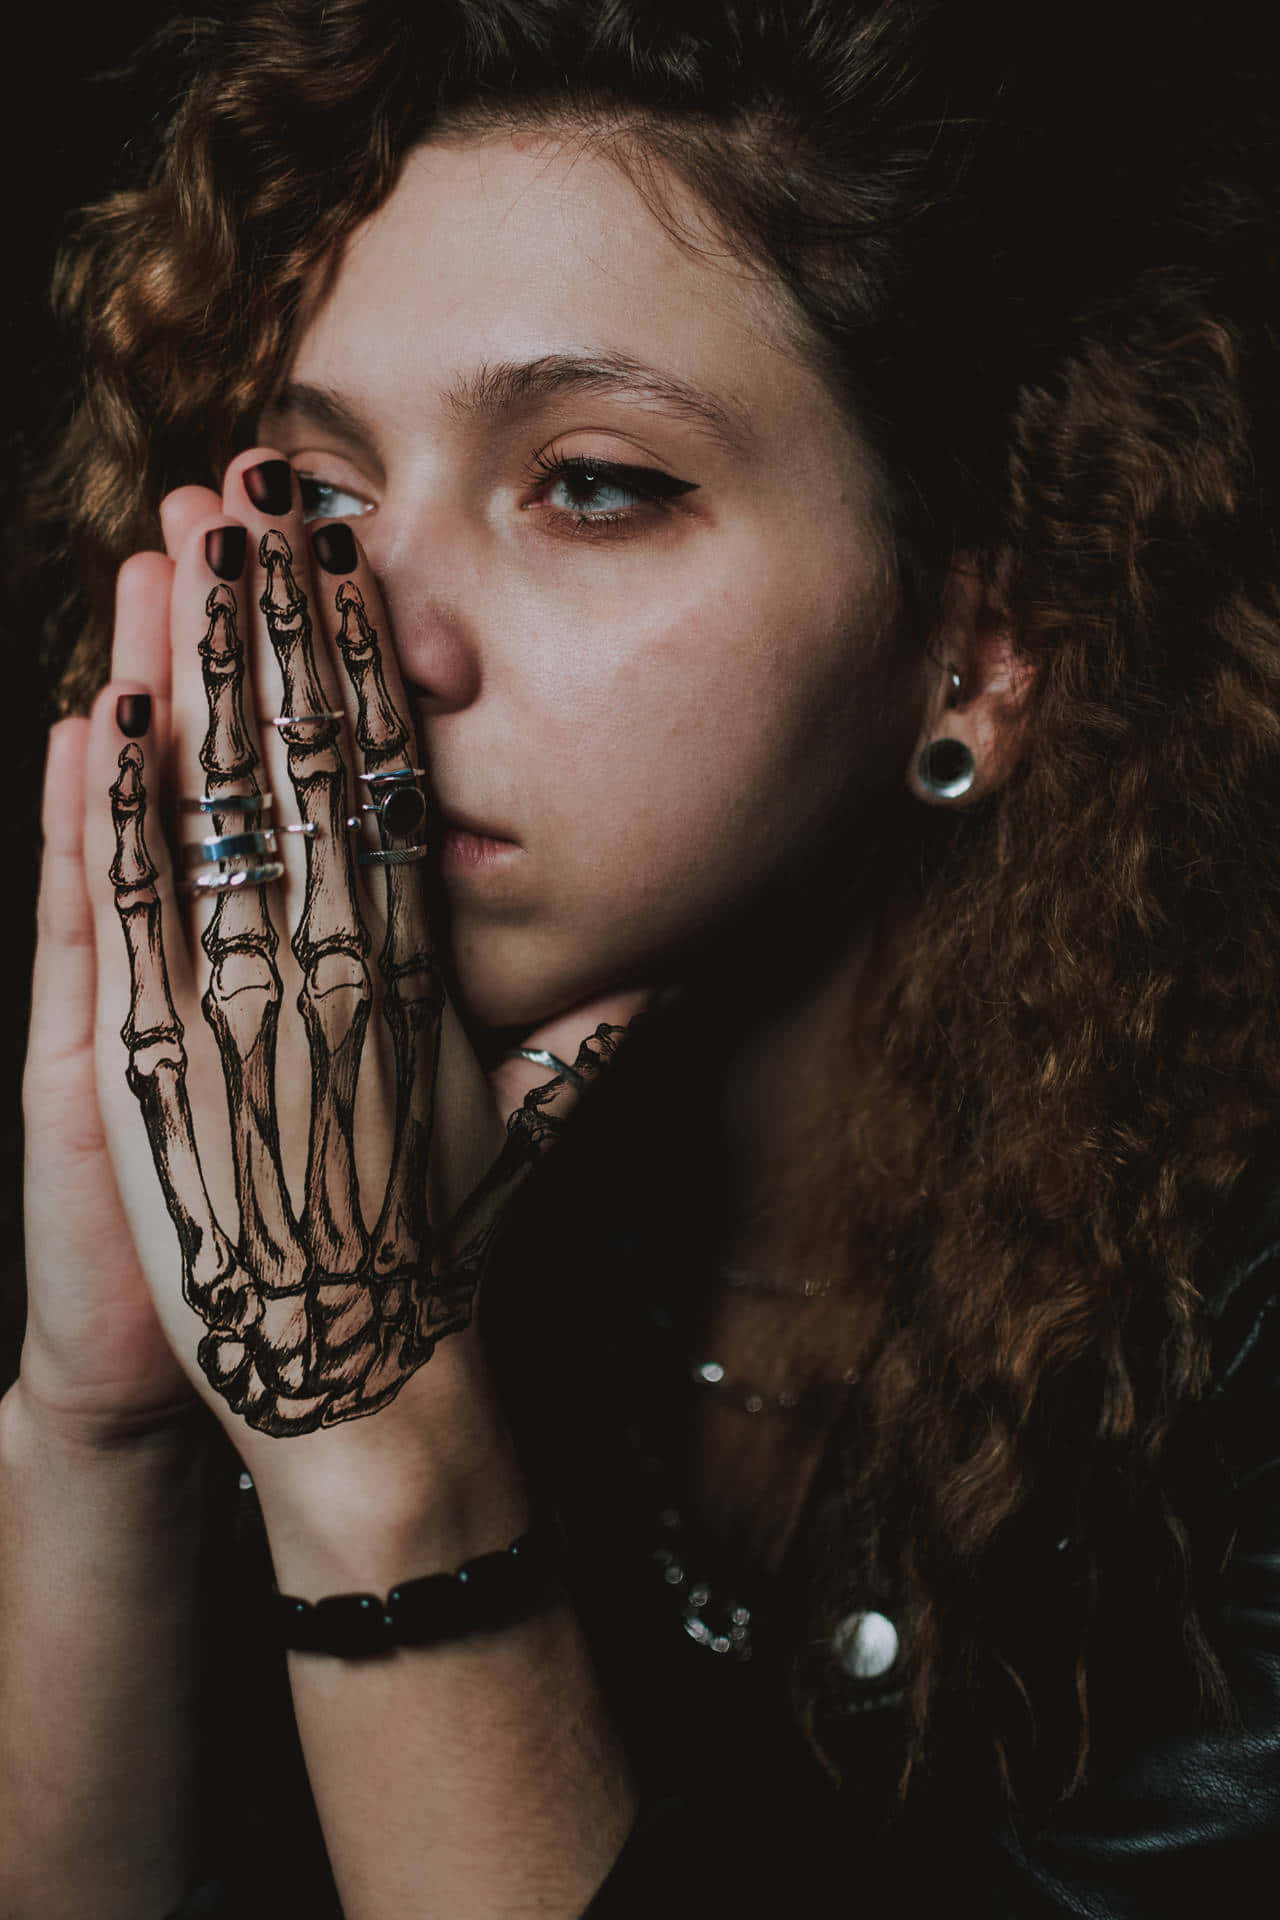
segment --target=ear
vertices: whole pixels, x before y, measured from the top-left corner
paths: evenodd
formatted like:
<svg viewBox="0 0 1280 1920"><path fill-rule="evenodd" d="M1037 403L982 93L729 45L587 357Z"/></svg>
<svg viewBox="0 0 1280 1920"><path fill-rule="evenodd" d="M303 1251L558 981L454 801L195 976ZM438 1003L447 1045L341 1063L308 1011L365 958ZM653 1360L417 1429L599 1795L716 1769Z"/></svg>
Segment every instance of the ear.
<svg viewBox="0 0 1280 1920"><path fill-rule="evenodd" d="M1023 747L1028 693L1034 680L1034 665L1015 649L1012 619L997 590L987 582L973 555L962 553L954 557L944 589L940 617L927 649L924 720L909 763L907 783L912 794L929 805L969 806L998 788L1017 764ZM972 757L972 780L964 787L967 764L962 748Z"/></svg>

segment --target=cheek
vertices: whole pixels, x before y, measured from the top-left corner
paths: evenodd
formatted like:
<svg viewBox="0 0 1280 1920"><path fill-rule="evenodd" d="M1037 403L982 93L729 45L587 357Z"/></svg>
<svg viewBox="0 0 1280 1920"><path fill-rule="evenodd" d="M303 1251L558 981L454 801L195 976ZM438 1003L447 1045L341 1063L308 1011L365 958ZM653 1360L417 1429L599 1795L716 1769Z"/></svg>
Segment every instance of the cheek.
<svg viewBox="0 0 1280 1920"><path fill-rule="evenodd" d="M524 656L518 753L524 772L530 859L523 908L504 921L464 909L455 923L455 958L474 1012L496 1025L535 1020L624 980L658 981L687 942L790 864L859 794L897 777L910 744L908 705L891 683L891 595L874 571L833 584L823 568L812 587L758 561L685 599L655 609L650 591L643 623L632 609L598 606L561 644Z"/></svg>
<svg viewBox="0 0 1280 1920"><path fill-rule="evenodd" d="M646 625L644 633L603 643L587 662L566 660L559 684L562 696L576 671L574 780L563 792L553 828L566 856L563 879L578 876L586 894L604 886L627 920L668 926L684 912L697 917L728 903L819 829L863 785L875 785L896 762L901 747L883 725L893 706L885 683L885 597L871 580L805 595L783 587L773 571L759 579L750 576Z"/></svg>

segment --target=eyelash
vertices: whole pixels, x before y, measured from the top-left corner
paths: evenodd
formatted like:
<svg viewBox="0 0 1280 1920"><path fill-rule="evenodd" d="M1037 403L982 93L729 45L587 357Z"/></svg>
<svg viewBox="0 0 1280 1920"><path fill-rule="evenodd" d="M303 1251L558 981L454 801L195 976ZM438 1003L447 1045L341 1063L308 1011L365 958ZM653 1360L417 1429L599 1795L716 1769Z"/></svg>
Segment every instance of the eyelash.
<svg viewBox="0 0 1280 1920"><path fill-rule="evenodd" d="M679 497L696 489L696 483L685 482L661 470L599 460L583 455L557 457L541 452L534 457L528 477L530 482L540 480L549 486L561 480L577 478L589 492L588 482L598 487L614 486L639 496L646 506L663 513L670 512ZM640 509L631 506L596 512L549 509L555 521L577 535L603 535L634 522ZM330 517L353 518L357 515L325 516L321 510L326 500L336 495L349 494L351 490L312 474L298 473L304 520Z"/></svg>
<svg viewBox="0 0 1280 1920"><path fill-rule="evenodd" d="M356 513L337 515L324 515L320 510L325 496L346 495L358 501L359 497L351 489L334 482L324 480L313 474L299 472L298 476L304 521L327 517L344 519L356 518L371 510L369 504L361 504Z"/></svg>
<svg viewBox="0 0 1280 1920"><path fill-rule="evenodd" d="M685 482L661 470L598 460L582 455L559 457L539 452L532 461L529 478L553 484L559 480L578 478L582 483L593 482L598 487L613 485L639 496L646 506L664 514L673 511L677 498L696 489L696 483ZM633 523L641 509L633 506L591 513L548 509L557 521L576 535L602 535Z"/></svg>

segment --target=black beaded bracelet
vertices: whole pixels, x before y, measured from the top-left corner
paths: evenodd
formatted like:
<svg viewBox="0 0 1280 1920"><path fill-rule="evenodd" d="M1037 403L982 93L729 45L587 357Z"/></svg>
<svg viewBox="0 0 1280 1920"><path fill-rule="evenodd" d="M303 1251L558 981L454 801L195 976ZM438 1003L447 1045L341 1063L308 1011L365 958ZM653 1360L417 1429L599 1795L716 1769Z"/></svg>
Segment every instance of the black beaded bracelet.
<svg viewBox="0 0 1280 1920"><path fill-rule="evenodd" d="M477 1556L453 1572L423 1576L400 1584L383 1599L368 1593L338 1594L313 1603L277 1592L268 1597L268 1628L275 1643L293 1650L356 1657L387 1655L397 1646L427 1646L518 1623L549 1605L562 1594L560 1539L552 1526L536 1525L504 1549Z"/></svg>

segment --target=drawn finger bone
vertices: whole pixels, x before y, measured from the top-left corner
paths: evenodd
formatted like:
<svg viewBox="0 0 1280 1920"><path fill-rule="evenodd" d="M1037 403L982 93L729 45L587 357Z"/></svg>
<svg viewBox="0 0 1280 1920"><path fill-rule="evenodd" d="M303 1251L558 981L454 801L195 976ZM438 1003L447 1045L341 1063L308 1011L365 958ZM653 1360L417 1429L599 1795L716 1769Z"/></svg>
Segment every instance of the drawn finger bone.
<svg viewBox="0 0 1280 1920"><path fill-rule="evenodd" d="M427 1356L416 1336L419 1293L430 1262L430 1231L426 1208L427 1171L444 994L442 978L432 952L420 891L409 860L385 860L386 926L378 962L385 989L382 1004L394 1049L396 1101L392 1154L384 1200L372 1239L371 1268L378 1286L382 1332L379 1360L351 1400L334 1403L333 1419L388 1398L404 1375ZM380 641L355 582L343 581L334 602L342 620L336 642L358 705L354 735L364 758L364 779L374 796L384 853L400 851L396 843L421 826L425 813L409 722L398 710L387 687Z"/></svg>
<svg viewBox="0 0 1280 1920"><path fill-rule="evenodd" d="M127 1082L138 1102L168 1212L176 1229L182 1262L182 1295L216 1336L201 1344L200 1361L219 1391L230 1394L249 1364L247 1344L263 1314L259 1292L215 1218L197 1152L186 1084L187 1059L183 1026L173 1004L163 946L161 906L156 887L157 871L145 843L146 796L142 750L132 741L119 754L117 779L109 790L116 850L109 874L128 952L131 983L129 1014L120 1032L128 1054Z"/></svg>
<svg viewBox="0 0 1280 1920"><path fill-rule="evenodd" d="M305 1290L311 1263L294 1218L282 1169L275 1092L276 1045L282 986L276 962L278 938L265 894L255 887L221 891L201 942L212 969L202 1008L219 1047L227 1095L240 1226L240 1254L265 1298L257 1361L269 1385L296 1395L307 1387L311 1361ZM241 823L256 810L245 801L261 801L258 756L245 721L243 702L246 662L233 591L219 583L205 602L209 623L199 648L209 724L199 756L209 800L226 799L227 810L209 815L215 837L236 840Z"/></svg>
<svg viewBox="0 0 1280 1920"><path fill-rule="evenodd" d="M163 947L161 907L155 884L157 875L145 842L146 796L141 749L132 742L119 755L117 778L110 791L116 854L109 872L130 963L130 1010L121 1034L128 1053L127 1083L138 1101L166 1207L177 1233L182 1264L182 1296L209 1328L197 1347L197 1362L212 1386L252 1425L281 1434L318 1426L324 1410L324 1401L283 1398L263 1380L254 1358L264 1350L262 1330L266 1315L261 1293L215 1218L199 1160L185 1082L187 1066L182 1023L173 1005Z"/></svg>
<svg viewBox="0 0 1280 1920"><path fill-rule="evenodd" d="M509 1118L503 1148L483 1179L441 1230L434 1253L432 1282L420 1303L418 1337L429 1344L451 1329L450 1318L469 1310L500 1222L514 1195L543 1154L555 1143L567 1121L564 1112L556 1110L565 1092L565 1078L561 1076L532 1089ZM628 1029L604 1021L580 1045L570 1074L578 1089L589 1087L614 1057Z"/></svg>
<svg viewBox="0 0 1280 1920"><path fill-rule="evenodd" d="M259 603L283 682L279 731L286 744L288 771L302 823L316 829L306 840L306 893L291 944L303 977L298 1003L307 1033L311 1068L311 1107L302 1234L316 1267L310 1288L313 1333L312 1384L330 1389L352 1387L374 1362L377 1342L376 1315L367 1276L368 1238L361 1213L353 1141L353 1110L372 993L366 958L370 943L358 911L348 821L346 774L339 746L340 724L319 679L308 600L296 581L290 544L282 531L268 530L259 542L259 559L267 577Z"/></svg>

